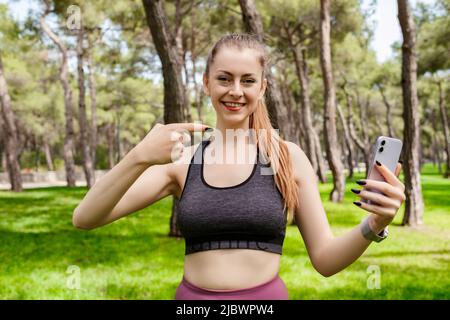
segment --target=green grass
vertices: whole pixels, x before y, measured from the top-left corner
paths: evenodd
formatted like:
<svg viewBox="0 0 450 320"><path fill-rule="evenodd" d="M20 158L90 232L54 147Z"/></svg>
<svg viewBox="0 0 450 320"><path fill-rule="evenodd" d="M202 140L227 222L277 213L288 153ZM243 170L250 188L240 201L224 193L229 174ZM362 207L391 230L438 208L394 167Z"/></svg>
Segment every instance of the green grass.
<svg viewBox="0 0 450 320"><path fill-rule="evenodd" d="M27 190L22 193L0 192L0 299L172 299L183 273L184 253L184 241L167 237L171 205L171 197L165 198L152 206L109 225L89 232L77 230L71 224L72 211L86 192L86 188L58 188L51 188ZM425 226L419 230L400 226L404 206L400 211L390 228L389 238L380 244L373 243L360 259L344 270L330 278L324 278L313 269L299 232L296 226L288 226L282 258L280 275L288 287L290 299L450 299L450 257L449 246L450 214L450 180L446 180L437 175L432 166L427 165L422 176L422 186L426 209L424 216ZM364 177L358 175L351 181L347 181L345 198L343 204L332 204L327 199L332 186L328 183L319 187L329 221L335 235L339 235L356 226L367 213L351 203L358 198L350 192L350 188L355 187L354 180ZM380 289L369 289L367 284L372 274L370 270L374 265L380 272ZM77 272L73 273L68 266L76 266L80 276L80 290L70 289Z"/></svg>

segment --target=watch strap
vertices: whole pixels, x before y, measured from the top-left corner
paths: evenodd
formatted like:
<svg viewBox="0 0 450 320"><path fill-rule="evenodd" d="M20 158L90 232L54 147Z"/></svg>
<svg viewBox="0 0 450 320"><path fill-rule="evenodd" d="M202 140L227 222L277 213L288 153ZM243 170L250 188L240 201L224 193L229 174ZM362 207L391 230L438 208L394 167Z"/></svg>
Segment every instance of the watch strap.
<svg viewBox="0 0 450 320"><path fill-rule="evenodd" d="M363 237L370 241L379 242L387 238L388 234L388 227L384 228L379 234L377 234L371 230L369 223L369 216L366 216L361 223L361 230Z"/></svg>

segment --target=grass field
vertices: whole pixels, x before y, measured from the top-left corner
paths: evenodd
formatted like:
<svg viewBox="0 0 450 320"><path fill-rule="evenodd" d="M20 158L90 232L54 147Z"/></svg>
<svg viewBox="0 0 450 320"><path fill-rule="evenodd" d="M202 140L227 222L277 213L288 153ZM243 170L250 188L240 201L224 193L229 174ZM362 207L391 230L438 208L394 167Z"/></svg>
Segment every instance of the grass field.
<svg viewBox="0 0 450 320"><path fill-rule="evenodd" d="M72 212L86 192L85 188L70 189L62 187L27 190L22 193L0 192L0 299L172 299L183 273L184 253L184 241L168 237L171 197L163 199L152 206L102 228L87 232L75 229L71 223ZM296 226L288 226L282 258L280 275L288 287L290 299L450 299L450 180L446 180L437 174L432 166L426 165L423 170L422 186L426 209L424 216L425 227L416 230L400 226L404 205L391 226L389 238L381 243L371 245L360 259L343 271L326 279L313 269L299 232ZM367 213L352 204L357 198L349 189L357 186L354 181L364 176L358 175L351 181L347 181L345 198L343 204L332 204L326 200L332 187L330 183L320 186L320 191L333 233L337 236L356 226ZM379 289L370 287L373 271L379 271ZM78 290L76 279L80 279Z"/></svg>

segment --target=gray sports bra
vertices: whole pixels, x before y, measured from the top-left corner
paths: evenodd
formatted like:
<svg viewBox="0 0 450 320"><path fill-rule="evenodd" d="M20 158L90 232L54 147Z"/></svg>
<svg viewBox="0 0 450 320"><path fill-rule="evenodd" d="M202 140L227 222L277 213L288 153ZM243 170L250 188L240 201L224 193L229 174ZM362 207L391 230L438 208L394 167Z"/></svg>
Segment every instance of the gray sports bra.
<svg viewBox="0 0 450 320"><path fill-rule="evenodd" d="M284 240L287 220L286 215L287 209L283 211L283 198L275 183L273 172L268 176L267 171L271 167L260 162L258 148L257 155L257 160L249 177L238 185L227 187L217 187L209 185L205 180L203 174L204 152L211 140L203 140L196 150L190 162L185 184L178 203L178 212L177 223L180 230L185 239L185 255L205 250L224 249L249 249L262 250L281 254Z"/></svg>

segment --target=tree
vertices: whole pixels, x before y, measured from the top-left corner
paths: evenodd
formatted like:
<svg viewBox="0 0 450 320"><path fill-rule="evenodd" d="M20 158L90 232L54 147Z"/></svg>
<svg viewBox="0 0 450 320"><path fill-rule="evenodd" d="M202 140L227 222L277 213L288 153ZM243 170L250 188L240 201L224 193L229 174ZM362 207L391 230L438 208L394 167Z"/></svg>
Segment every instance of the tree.
<svg viewBox="0 0 450 320"><path fill-rule="evenodd" d="M97 115L97 91L95 77L94 73L95 67L94 69L93 55L94 45L96 41L90 33L87 36L88 43L88 47L86 51L86 60L89 71L88 80L89 92L91 103L91 130L90 139L89 139L91 143L90 148L91 152L91 156L94 169L96 164L96 152L98 141Z"/></svg>
<svg viewBox="0 0 450 320"><path fill-rule="evenodd" d="M92 160L92 154L90 148L90 144L88 140L88 134L90 131L87 119L86 112L85 89L84 60L84 49L83 45L85 36L83 22L82 18L80 18L80 25L77 31L77 45L76 49L77 55L78 87L79 91L79 96L78 100L79 108L78 112L79 114L80 136L80 142L82 150L83 166L88 189L92 187L95 182L94 166Z"/></svg>
<svg viewBox="0 0 450 320"><path fill-rule="evenodd" d="M406 195L405 212L403 219L403 225L418 226L423 223L423 215L424 205L422 196L420 178L419 153L420 139L417 88L416 31L414 22L408 0L398 0L398 17L403 35L402 52L402 82L404 129L404 144L403 151Z"/></svg>
<svg viewBox="0 0 450 320"><path fill-rule="evenodd" d="M9 177L12 191L18 192L22 192L22 181L19 161L17 156L18 144L17 130L14 119L15 117L11 105L11 99L9 93L4 72L2 58L2 52L0 49L0 95L2 123L3 125L2 131L5 133L4 142L6 146L6 157Z"/></svg>
<svg viewBox="0 0 450 320"><path fill-rule="evenodd" d="M40 22L42 29L58 48L61 54L61 60L59 77L64 91L65 119L65 125L64 148L63 154L65 167L67 186L70 187L74 187L76 183L75 178L74 149L74 139L73 116L73 107L72 90L69 83L68 56L67 49L61 38L56 35L49 27L45 21L46 16L51 12L51 3L49 0L45 0L45 8L40 18Z"/></svg>
<svg viewBox="0 0 450 320"><path fill-rule="evenodd" d="M166 14L161 0L143 0L144 7L147 21L154 43L162 64L164 83L164 124L173 123L184 122L183 110L186 108L186 100L185 91L181 75L182 66L180 64L181 59L178 56L177 48L172 45L174 40L168 27ZM170 231L169 236L182 236L177 226L177 212L178 204L177 199L173 197L172 215L170 221Z"/></svg>
<svg viewBox="0 0 450 320"><path fill-rule="evenodd" d="M5 148L6 166L12 191L18 192L22 191L22 180L19 159L19 140L16 119L12 106L11 99L5 73L2 56L4 55L3 50L7 48L13 48L13 41L17 41L19 32L17 24L13 22L8 15L5 5L0 5L0 132L2 135L3 144Z"/></svg>
<svg viewBox="0 0 450 320"><path fill-rule="evenodd" d="M420 25L417 42L418 42L418 52L420 56L418 63L418 72L421 76L431 72L431 77L426 78L437 87L438 103L444 138L444 144L443 148L446 154L446 168L443 174L445 178L450 178L450 130L448 116L448 108L445 101L446 85L449 80L450 61L447 56L450 51L450 4L448 0L441 0L436 3L433 11L423 5L419 7L420 14L418 18Z"/></svg>
<svg viewBox="0 0 450 320"><path fill-rule="evenodd" d="M277 69L287 68L294 71L298 82L293 88L301 88L297 97L297 90L294 91L299 108L296 110L299 120L294 122L300 134L299 138L301 145L311 162L321 182L326 182L324 159L321 149L321 142L318 133L322 131L313 124L323 119L321 112L316 106L324 104L317 93L323 92L322 87L319 83L321 79L316 70L320 68L318 59L319 45L319 26L316 21L320 11L320 4L316 1L278 1L272 0L263 3L260 10L269 21L269 30L273 46L277 48L275 58L278 64L284 60L289 60L286 67L281 66ZM348 0L341 0L333 3L330 9L333 22L333 28L332 41L335 47L339 46L341 41L348 33L354 34L360 32L362 20L359 11L359 6L356 1Z"/></svg>
<svg viewBox="0 0 450 320"><path fill-rule="evenodd" d="M370 142L368 138L367 133L365 126L362 126L363 135L359 136L356 132L354 124L355 123L353 109L353 101L354 103L353 95L347 89L347 82L344 77L344 81L341 87L344 94L348 112L347 120L347 124L349 135L355 144L358 149L362 152L366 168L366 174L368 171L370 159ZM360 114L363 114L365 106L359 103L358 103ZM359 119L362 119L361 115Z"/></svg>
<svg viewBox="0 0 450 320"><path fill-rule="evenodd" d="M442 121L442 125L444 130L445 148L446 153L447 157L446 169L444 173L444 178L450 178L450 131L449 122L447 114L447 110L445 102L445 82L441 80L443 79L439 79L435 82L437 82L439 93L439 108Z"/></svg>
<svg viewBox="0 0 450 320"><path fill-rule="evenodd" d="M333 189L330 195L330 200L334 202L341 202L343 198L345 190L345 179L342 164L340 158L340 152L338 148L336 121L336 97L332 71L330 37L331 28L330 21L330 0L321 0L320 21L320 59L323 77L324 89L324 126L325 142L327 158L333 177Z"/></svg>
<svg viewBox="0 0 450 320"><path fill-rule="evenodd" d="M147 21L155 47L160 58L163 70L164 86L164 123L184 122L183 113L186 102L185 92L181 75L182 68L176 47L172 47L173 39L168 27L166 14L161 0L152 1L148 0L143 0L144 7Z"/></svg>
<svg viewBox="0 0 450 320"><path fill-rule="evenodd" d="M285 3L278 14L272 16L271 21L271 32L276 35L278 41L276 46L288 52L295 67L295 73L300 89L300 104L301 108L297 111L300 117L301 124L304 130L302 137L305 142L304 148L306 154L310 161L315 172L319 172L319 161L320 155L316 155L315 136L316 134L312 119L312 107L310 95L310 87L309 70L307 60L307 52L310 48L317 33L317 25L311 25L311 17L315 16L318 12L317 5L309 3L300 5L296 3ZM319 174L320 181L324 181L322 176Z"/></svg>

